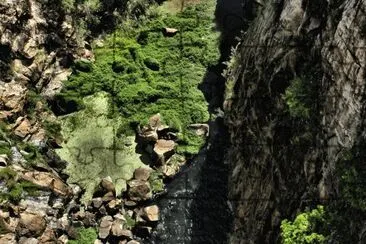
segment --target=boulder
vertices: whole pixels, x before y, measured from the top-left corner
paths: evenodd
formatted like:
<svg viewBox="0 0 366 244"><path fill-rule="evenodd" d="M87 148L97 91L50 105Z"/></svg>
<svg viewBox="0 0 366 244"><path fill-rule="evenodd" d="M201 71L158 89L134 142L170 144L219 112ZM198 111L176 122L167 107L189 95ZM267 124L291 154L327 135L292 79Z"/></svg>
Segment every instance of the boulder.
<svg viewBox="0 0 366 244"><path fill-rule="evenodd" d="M188 127L194 130L195 130L196 135L201 136L208 136L209 134L209 125L207 124L193 124L189 125L190 126Z"/></svg>
<svg viewBox="0 0 366 244"><path fill-rule="evenodd" d="M179 31L178 29L165 27L164 29L163 27L163 32L164 36L171 37L175 36Z"/></svg>
<svg viewBox="0 0 366 244"><path fill-rule="evenodd" d="M51 190L55 193L59 195L67 197L72 195L72 191L71 188L66 185L62 180L55 175L51 173L46 172L30 171L29 171L22 174L21 177L24 180L29 181L41 187L47 188Z"/></svg>
<svg viewBox="0 0 366 244"><path fill-rule="evenodd" d="M0 243L9 244L17 244L16 238L15 234L11 233L7 233L9 234L0 235Z"/></svg>
<svg viewBox="0 0 366 244"><path fill-rule="evenodd" d="M53 243L57 242L57 238L56 237L55 232L52 228L48 227L47 227L45 231L44 231L42 235L39 239L40 243Z"/></svg>
<svg viewBox="0 0 366 244"><path fill-rule="evenodd" d="M124 221L119 219L115 219L113 222L111 229L112 236L113 235L119 237L123 235L123 225Z"/></svg>
<svg viewBox="0 0 366 244"><path fill-rule="evenodd" d="M132 180L128 182L129 189L128 190L128 194L129 198L133 201L137 201L146 200L152 197L152 195L150 185L149 183L144 181L138 180Z"/></svg>
<svg viewBox="0 0 366 244"><path fill-rule="evenodd" d="M103 178L101 182L101 186L108 192L115 192L115 187L111 177L109 176L104 178Z"/></svg>
<svg viewBox="0 0 366 244"><path fill-rule="evenodd" d="M103 202L102 198L98 197L99 198L93 198L92 200L92 204L95 208L99 208L103 203Z"/></svg>
<svg viewBox="0 0 366 244"><path fill-rule="evenodd" d="M101 221L99 228L99 238L103 239L107 238L110 232L113 222L113 218L110 216L106 216L102 218Z"/></svg>
<svg viewBox="0 0 366 244"><path fill-rule="evenodd" d="M158 221L159 219L159 209L157 205L151 205L153 206L148 206L143 209L143 216L149 221Z"/></svg>
<svg viewBox="0 0 366 244"><path fill-rule="evenodd" d="M8 157L6 154L0 154L0 166L5 167L7 166L9 158Z"/></svg>
<svg viewBox="0 0 366 244"><path fill-rule="evenodd" d="M30 238L22 237L20 238L18 243L21 244L37 244L40 242L35 238Z"/></svg>
<svg viewBox="0 0 366 244"><path fill-rule="evenodd" d="M58 242L56 243L65 244L68 242L68 236L64 234L65 235L63 235L58 238Z"/></svg>
<svg viewBox="0 0 366 244"><path fill-rule="evenodd" d="M141 243L135 240L130 240L132 241L128 241L127 244L139 244Z"/></svg>
<svg viewBox="0 0 366 244"><path fill-rule="evenodd" d="M20 218L18 228L22 229L21 230L21 233L25 233L30 232L32 236L38 236L42 234L46 227L46 221L44 217L38 214L29 212L24 212L20 214Z"/></svg>
<svg viewBox="0 0 366 244"><path fill-rule="evenodd" d="M21 118L20 117L21 121L17 127L15 128L14 133L16 135L23 138L27 136L32 130L32 126L29 120L25 118ZM18 120L17 121L18 123Z"/></svg>
<svg viewBox="0 0 366 244"><path fill-rule="evenodd" d="M175 147L176 145L174 141L170 140L167 140L161 139L156 142L153 150L155 154L157 157L157 161L158 163L163 165L174 153Z"/></svg>
<svg viewBox="0 0 366 244"><path fill-rule="evenodd" d="M27 88L24 86L20 84L16 83L12 81L13 82L7 83L4 84L6 85L0 86L0 104L4 104L6 108L12 112L16 113L22 111L25 101Z"/></svg>
<svg viewBox="0 0 366 244"><path fill-rule="evenodd" d="M141 168L137 168L134 172L134 179L143 181L147 181L148 180L150 176L150 171L151 173L150 169L143 167L139 167Z"/></svg>

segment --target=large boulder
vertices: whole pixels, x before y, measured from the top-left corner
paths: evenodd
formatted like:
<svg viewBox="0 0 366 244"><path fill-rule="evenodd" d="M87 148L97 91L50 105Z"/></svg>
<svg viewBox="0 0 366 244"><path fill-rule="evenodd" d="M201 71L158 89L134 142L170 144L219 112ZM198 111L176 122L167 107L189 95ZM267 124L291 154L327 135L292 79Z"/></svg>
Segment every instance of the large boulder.
<svg viewBox="0 0 366 244"><path fill-rule="evenodd" d="M174 154L176 145L174 141L170 140L159 139L156 143L155 143L153 151L154 151L155 155L157 158L157 162L162 165L164 165L169 158Z"/></svg>
<svg viewBox="0 0 366 244"><path fill-rule="evenodd" d="M151 205L153 206L148 206L143 209L143 216L149 221L158 221L159 219L159 209L157 205Z"/></svg>
<svg viewBox="0 0 366 244"><path fill-rule="evenodd" d="M99 238L103 239L107 238L110 232L113 222L113 218L110 216L106 216L102 218L101 221L99 228Z"/></svg>
<svg viewBox="0 0 366 244"><path fill-rule="evenodd" d="M72 195L72 189L65 184L60 178L55 175L51 173L45 172L31 171L29 171L22 174L21 178L27 181L29 181L41 187L47 188L51 190L55 193L59 195L67 197Z"/></svg>
<svg viewBox="0 0 366 244"><path fill-rule="evenodd" d="M152 196L152 194L149 182L138 180L132 180L128 182L129 189L128 187L128 195L131 200L136 201L146 200L151 198Z"/></svg>
<svg viewBox="0 0 366 244"><path fill-rule="evenodd" d="M147 181L149 179L151 170L147 168L143 167L139 167L141 168L137 168L134 173L134 179L143 181Z"/></svg>
<svg viewBox="0 0 366 244"><path fill-rule="evenodd" d="M27 235L35 237L35 236L39 236L42 234L46 227L46 222L45 217L36 213L28 212L24 212L20 214L20 218L19 223L17 228L18 232L19 233L23 235Z"/></svg>

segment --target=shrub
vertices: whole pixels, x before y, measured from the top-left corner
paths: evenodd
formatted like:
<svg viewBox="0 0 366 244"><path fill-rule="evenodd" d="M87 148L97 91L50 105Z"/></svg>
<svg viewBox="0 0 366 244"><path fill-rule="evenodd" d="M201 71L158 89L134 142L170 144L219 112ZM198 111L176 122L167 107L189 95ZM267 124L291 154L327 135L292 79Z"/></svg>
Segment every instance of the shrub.
<svg viewBox="0 0 366 244"><path fill-rule="evenodd" d="M285 90L285 93L283 97L288 107L290 115L293 117L298 118L305 118L305 119L309 118L310 114L310 108L306 101L307 101L309 93L303 80L299 78L295 78L291 83L289 87Z"/></svg>
<svg viewBox="0 0 366 244"><path fill-rule="evenodd" d="M327 238L322 234L315 232L321 230L322 232L321 225L325 223L324 212L324 206L319 206L311 211L307 211L296 216L295 220L292 222L286 219L281 222L281 236L283 244L291 244L295 243L300 244L306 244L325 243Z"/></svg>
<svg viewBox="0 0 366 244"><path fill-rule="evenodd" d="M92 244L96 240L98 236L96 230L93 228L79 228L78 231L78 236L76 240L69 240L68 244Z"/></svg>

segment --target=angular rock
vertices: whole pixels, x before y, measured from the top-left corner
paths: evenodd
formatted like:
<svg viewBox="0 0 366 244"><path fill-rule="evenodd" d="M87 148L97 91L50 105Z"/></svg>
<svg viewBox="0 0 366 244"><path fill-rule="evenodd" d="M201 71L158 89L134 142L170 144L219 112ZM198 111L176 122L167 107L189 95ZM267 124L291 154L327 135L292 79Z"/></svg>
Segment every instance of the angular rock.
<svg viewBox="0 0 366 244"><path fill-rule="evenodd" d="M103 202L102 198L98 197L99 198L93 198L92 200L92 204L95 208L99 208L103 203Z"/></svg>
<svg viewBox="0 0 366 244"><path fill-rule="evenodd" d="M52 228L48 227L47 227L45 231L44 231L42 235L39 239L40 243L53 243L57 242L57 238L56 237L55 232Z"/></svg>
<svg viewBox="0 0 366 244"><path fill-rule="evenodd" d="M153 148L155 155L156 153L158 163L163 165L174 153L175 147L176 145L174 141L170 140L159 139L155 144L154 149Z"/></svg>
<svg viewBox="0 0 366 244"><path fill-rule="evenodd" d="M117 219L115 219L112 224L111 231L112 235L119 237L123 235L123 227L124 221Z"/></svg>
<svg viewBox="0 0 366 244"><path fill-rule="evenodd" d="M172 37L176 35L179 31L178 29L165 27L164 29L163 27L163 32L165 36L170 37Z"/></svg>
<svg viewBox="0 0 366 244"><path fill-rule="evenodd" d="M132 241L128 241L127 244L139 244L141 243L135 240L130 240Z"/></svg>
<svg viewBox="0 0 366 244"><path fill-rule="evenodd" d="M153 206L148 206L143 209L143 214L145 218L149 221L158 221L159 219L159 209L157 205L151 205Z"/></svg>
<svg viewBox="0 0 366 244"><path fill-rule="evenodd" d="M0 166L5 167L7 166L9 158L8 157L6 154L0 154Z"/></svg>
<svg viewBox="0 0 366 244"><path fill-rule="evenodd" d="M55 175L51 173L46 172L30 171L21 175L21 178L27 181L29 181L41 187L44 187L49 189L53 191L53 192L62 196L69 196L72 194L72 190L59 178Z"/></svg>
<svg viewBox="0 0 366 244"><path fill-rule="evenodd" d="M22 118L22 120L19 125L15 128L14 133L16 135L23 138L27 136L31 131L32 130L32 126L29 120L25 118Z"/></svg>
<svg viewBox="0 0 366 244"><path fill-rule="evenodd" d="M113 220L114 219L110 216L106 216L102 218L101 221L99 228L99 236L101 239L105 239L109 234L112 226Z"/></svg>
<svg viewBox="0 0 366 244"><path fill-rule="evenodd" d="M108 191L106 192L115 192L115 187L112 179L109 175L108 177L103 178L101 182L101 186L105 189Z"/></svg>
<svg viewBox="0 0 366 244"><path fill-rule="evenodd" d="M27 88L24 86L20 84L18 84L14 82L10 82L2 86L0 86L0 104L4 104L6 108L12 112L16 113L22 111L25 101Z"/></svg>
<svg viewBox="0 0 366 244"><path fill-rule="evenodd" d="M11 233L7 233L9 234L1 235L0 236L0 243L7 244L17 244L16 238L15 234Z"/></svg>
<svg viewBox="0 0 366 244"><path fill-rule="evenodd" d="M83 221L84 226L88 227L91 226L96 226L95 214L87 211L85 213L85 217Z"/></svg>
<svg viewBox="0 0 366 244"><path fill-rule="evenodd" d="M133 180L128 182L129 189L128 190L128 194L129 198L133 201L137 201L146 200L152 197L152 195L150 185L148 182L137 180Z"/></svg>
<svg viewBox="0 0 366 244"><path fill-rule="evenodd" d="M109 192L105 194L102 199L103 202L109 202L115 199L114 193L113 192Z"/></svg>
<svg viewBox="0 0 366 244"><path fill-rule="evenodd" d="M46 221L44 217L35 213L28 212L24 212L20 214L20 219L18 227L19 228L27 230L26 233L28 232L28 231L32 233L32 236L38 236L42 234L46 227Z"/></svg>
<svg viewBox="0 0 366 244"><path fill-rule="evenodd" d="M21 237L18 243L21 244L37 244L40 242L35 238L31 238Z"/></svg>
<svg viewBox="0 0 366 244"><path fill-rule="evenodd" d="M148 180L150 176L150 172L151 172L148 168L140 167L141 168L137 168L134 172L134 178L137 180L147 181Z"/></svg>
<svg viewBox="0 0 366 244"><path fill-rule="evenodd" d="M67 235L63 234L65 235L63 235L58 238L58 242L56 243L66 244L68 241L69 240Z"/></svg>

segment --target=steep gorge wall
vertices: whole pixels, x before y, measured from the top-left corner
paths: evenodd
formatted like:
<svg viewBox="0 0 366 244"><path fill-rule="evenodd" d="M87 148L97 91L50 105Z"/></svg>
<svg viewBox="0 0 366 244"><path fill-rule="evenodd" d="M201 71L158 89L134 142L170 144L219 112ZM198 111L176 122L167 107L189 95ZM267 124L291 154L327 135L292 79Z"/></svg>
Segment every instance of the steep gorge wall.
<svg viewBox="0 0 366 244"><path fill-rule="evenodd" d="M255 14L244 34L229 67L225 105L226 113L226 120L231 136L231 148L227 157L232 169L229 178L229 189L235 212L234 229L229 240L233 243L272 243L279 240L279 227L281 219L293 217L297 210L320 203L328 203L338 197L338 179L336 175L336 165L345 149L351 149L364 139L365 133L364 128L365 64L366 54L365 50L366 2L361 0L339 1L324 0L318 1L282 0L280 1L247 1ZM285 91L295 77L300 77L309 86L310 114L309 118L299 118L291 116L283 98Z"/></svg>

